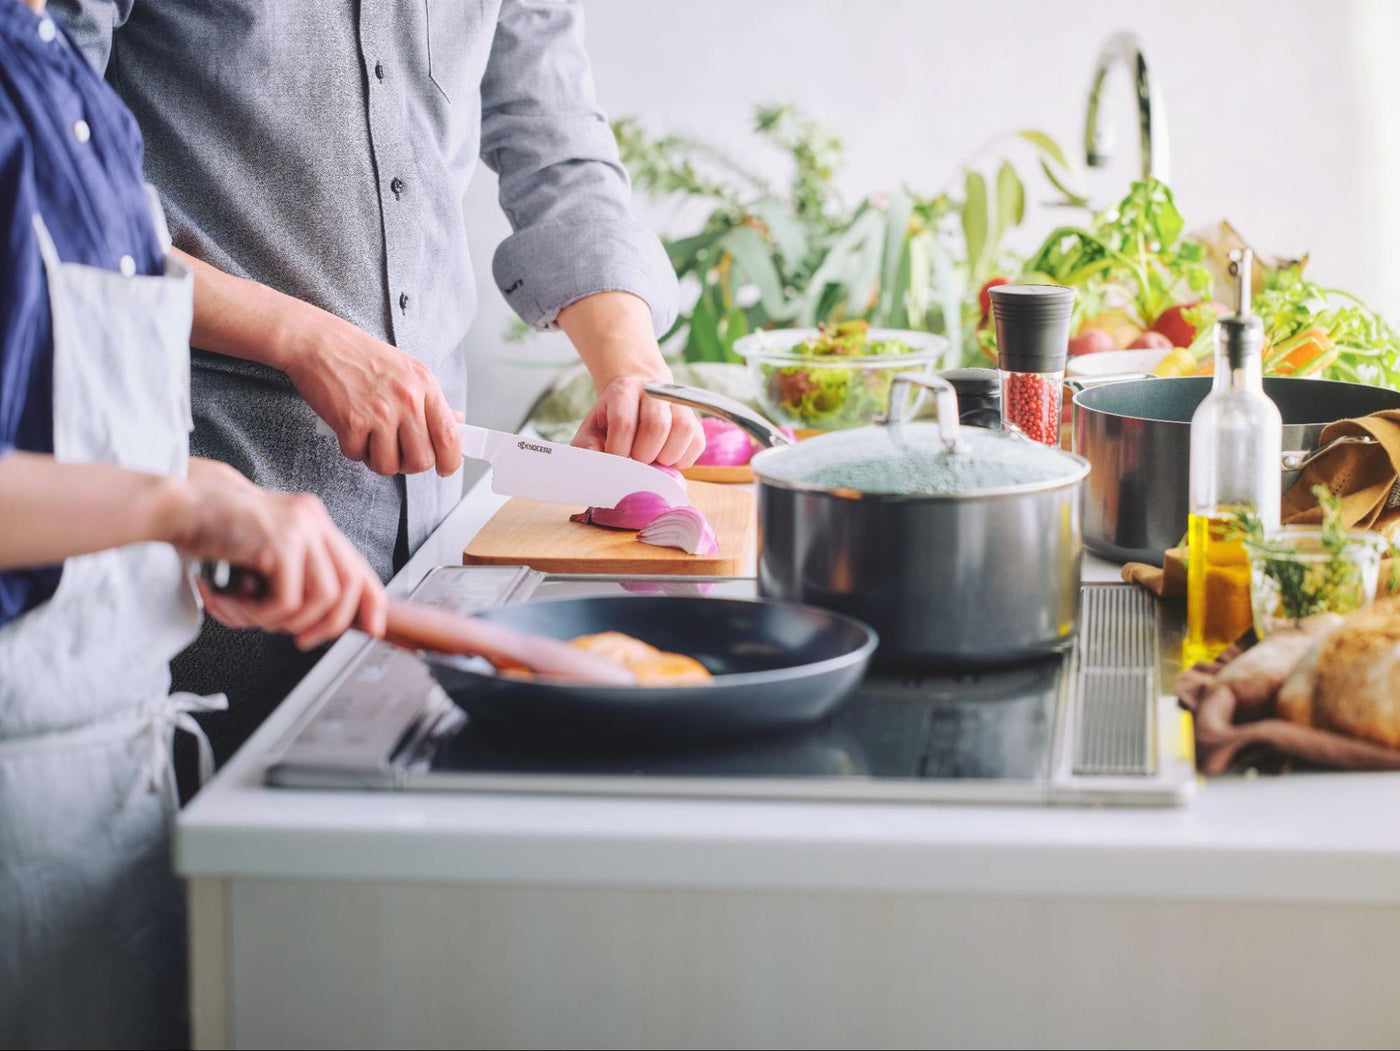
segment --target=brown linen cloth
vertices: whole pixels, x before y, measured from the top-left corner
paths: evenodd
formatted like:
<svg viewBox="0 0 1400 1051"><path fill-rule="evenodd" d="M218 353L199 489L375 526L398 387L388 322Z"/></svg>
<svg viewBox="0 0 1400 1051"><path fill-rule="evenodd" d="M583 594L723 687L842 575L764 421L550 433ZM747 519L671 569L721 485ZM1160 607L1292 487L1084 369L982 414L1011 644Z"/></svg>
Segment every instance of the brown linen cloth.
<svg viewBox="0 0 1400 1051"><path fill-rule="evenodd" d="M1127 583L1142 586L1161 598L1184 597L1187 588L1186 547L1171 548L1166 552L1163 567L1158 567L1143 563L1130 562L1124 565L1121 572L1122 579Z"/></svg>
<svg viewBox="0 0 1400 1051"><path fill-rule="evenodd" d="M1391 539L1400 525L1400 499L1396 494L1400 471L1400 411L1390 410L1362 418L1344 420L1331 424L1322 432L1319 448L1341 437L1370 438L1378 444L1342 444L1321 455L1305 469L1283 497L1281 515L1283 524L1314 525L1321 522L1321 511L1312 491L1314 486L1323 485L1341 498L1343 516L1347 526L1377 531Z"/></svg>
<svg viewBox="0 0 1400 1051"><path fill-rule="evenodd" d="M1367 771L1400 770L1400 750L1277 718L1274 714L1274 700L1244 705L1229 686L1216 681L1217 674L1245 648L1237 643L1225 651L1214 663L1199 664L1180 673L1176 686L1179 703L1194 716L1197 769L1204 774L1241 773L1251 769L1274 774L1296 769Z"/></svg>

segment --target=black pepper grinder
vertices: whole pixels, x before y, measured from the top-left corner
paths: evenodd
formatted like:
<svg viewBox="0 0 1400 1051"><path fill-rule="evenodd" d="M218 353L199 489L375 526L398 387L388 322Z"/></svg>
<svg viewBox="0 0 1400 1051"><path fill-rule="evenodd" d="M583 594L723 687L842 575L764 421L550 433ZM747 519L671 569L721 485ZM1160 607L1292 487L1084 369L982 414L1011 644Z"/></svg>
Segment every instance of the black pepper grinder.
<svg viewBox="0 0 1400 1051"><path fill-rule="evenodd" d="M1064 286L1040 284L1008 284L990 288L992 314L995 321L1001 382L1001 411L1004 426L1014 427L1031 439L1049 446L1059 446L1065 364L1067 359L1071 314L1076 292Z"/></svg>

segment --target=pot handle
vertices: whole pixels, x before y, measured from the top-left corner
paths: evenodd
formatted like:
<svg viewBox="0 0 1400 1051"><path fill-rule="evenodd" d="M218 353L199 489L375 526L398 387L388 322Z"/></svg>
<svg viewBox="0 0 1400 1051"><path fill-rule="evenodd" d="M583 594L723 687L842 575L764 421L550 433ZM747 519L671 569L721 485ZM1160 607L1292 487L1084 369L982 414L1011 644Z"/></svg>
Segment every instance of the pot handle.
<svg viewBox="0 0 1400 1051"><path fill-rule="evenodd" d="M1113 383L1156 378L1151 373L1137 372L1125 372L1123 373L1110 373L1099 375L1065 377L1062 384L1078 393L1096 387Z"/></svg>
<svg viewBox="0 0 1400 1051"><path fill-rule="evenodd" d="M948 380L936 374L897 373L891 381L889 406L887 411L876 418L876 422L883 425L898 425L903 422L907 408L909 388L912 384L933 391L940 437L948 451L955 453L965 451L967 447L960 437L960 419L956 390Z"/></svg>
<svg viewBox="0 0 1400 1051"><path fill-rule="evenodd" d="M737 400L711 391L669 382L657 382L646 383L645 391L650 396L692 408L725 420L738 426L766 448L793 444L793 440L765 418Z"/></svg>
<svg viewBox="0 0 1400 1051"><path fill-rule="evenodd" d="M1372 437L1351 435L1339 437L1324 445L1310 452L1305 450L1287 451L1282 454L1282 466L1284 471L1289 472L1301 471L1320 457L1335 448L1346 445L1379 445L1378 441Z"/></svg>

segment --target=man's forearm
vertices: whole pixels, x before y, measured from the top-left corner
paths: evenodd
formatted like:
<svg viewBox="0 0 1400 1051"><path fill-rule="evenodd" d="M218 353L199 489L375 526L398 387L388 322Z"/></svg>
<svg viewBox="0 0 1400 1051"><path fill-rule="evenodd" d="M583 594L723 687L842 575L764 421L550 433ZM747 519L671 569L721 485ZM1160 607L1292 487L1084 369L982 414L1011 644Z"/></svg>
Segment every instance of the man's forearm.
<svg viewBox="0 0 1400 1051"><path fill-rule="evenodd" d="M560 327L568 336L600 392L616 379L633 376L668 380L672 375L663 358L653 331L651 311L644 300L627 292L602 292L577 301L560 312L557 319Z"/></svg>
<svg viewBox="0 0 1400 1051"><path fill-rule="evenodd" d="M292 356L298 326L305 323L305 312L318 309L260 283L231 275L178 249L172 250L192 271L195 278L194 309L191 344L200 349L285 370Z"/></svg>

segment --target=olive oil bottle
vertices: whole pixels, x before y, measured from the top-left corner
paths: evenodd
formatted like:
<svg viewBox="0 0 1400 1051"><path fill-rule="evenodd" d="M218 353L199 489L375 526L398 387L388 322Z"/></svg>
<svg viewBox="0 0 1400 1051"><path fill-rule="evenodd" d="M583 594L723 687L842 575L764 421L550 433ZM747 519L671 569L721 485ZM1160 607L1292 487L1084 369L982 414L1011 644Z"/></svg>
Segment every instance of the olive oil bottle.
<svg viewBox="0 0 1400 1051"><path fill-rule="evenodd" d="M1216 322L1214 387L1192 417L1190 459L1190 513L1188 532L1187 634L1183 654L1183 664L1212 659L1252 626L1247 558L1242 543L1229 537L1229 526L1236 511L1247 510L1260 517L1267 531L1279 526L1282 422L1278 409L1264 392L1262 380L1262 321L1251 312L1250 281L1252 254L1248 249L1231 253L1231 273L1236 279L1236 313Z"/></svg>

